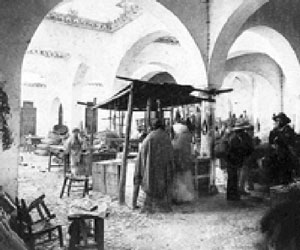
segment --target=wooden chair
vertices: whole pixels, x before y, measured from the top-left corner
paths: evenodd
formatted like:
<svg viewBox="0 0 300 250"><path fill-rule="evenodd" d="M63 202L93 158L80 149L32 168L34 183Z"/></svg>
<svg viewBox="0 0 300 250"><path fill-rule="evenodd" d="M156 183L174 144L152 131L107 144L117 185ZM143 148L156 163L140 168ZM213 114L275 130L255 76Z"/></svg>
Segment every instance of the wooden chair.
<svg viewBox="0 0 300 250"><path fill-rule="evenodd" d="M65 157L69 158L64 160L65 163L64 168L64 179L63 184L60 195L60 198L62 198L67 189L67 195L70 196L70 194L72 187L78 187L82 188L83 192L83 196L84 198L86 194L89 194L90 187L89 186L90 179L89 176L90 174L87 168L87 163L82 160L84 159L81 159L81 163L85 169L85 175L75 176L70 173L70 162L69 155Z"/></svg>
<svg viewBox="0 0 300 250"><path fill-rule="evenodd" d="M56 216L50 212L44 201L45 195L43 195L33 201L28 207L24 199L20 201L16 198L17 212L17 224L18 228L17 230L19 235L24 241L28 246L30 250L34 250L35 246L43 244L49 242L59 240L60 246L62 247L64 243L63 242L62 226L54 224L50 221L56 217ZM58 234L54 234L55 231Z"/></svg>
<svg viewBox="0 0 300 250"><path fill-rule="evenodd" d="M85 195L89 193L89 177L87 176L74 176L71 174L66 174L64 178L64 180L62 188L60 195L60 198L62 198L65 192L66 186L67 188L67 195L70 196L70 192L73 184L73 188L74 187L79 187L83 188L83 197L85 197ZM78 184L74 186L73 183Z"/></svg>

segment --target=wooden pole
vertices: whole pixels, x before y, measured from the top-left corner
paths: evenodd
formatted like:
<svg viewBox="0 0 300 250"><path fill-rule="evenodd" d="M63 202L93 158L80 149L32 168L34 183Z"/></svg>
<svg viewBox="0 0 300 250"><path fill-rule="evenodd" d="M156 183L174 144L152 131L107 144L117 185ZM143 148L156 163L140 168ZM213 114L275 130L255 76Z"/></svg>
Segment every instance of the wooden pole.
<svg viewBox="0 0 300 250"><path fill-rule="evenodd" d="M150 122L151 124L151 108L152 102L151 98L148 98L147 100L146 115L146 119L145 123L146 127L146 131L144 132L148 132L149 129L151 125Z"/></svg>
<svg viewBox="0 0 300 250"><path fill-rule="evenodd" d="M175 108L171 107L170 112L170 126L171 128L174 124L174 109Z"/></svg>
<svg viewBox="0 0 300 250"><path fill-rule="evenodd" d="M209 105L209 109L208 117L207 122L208 120L208 124L209 130L208 128L209 142L209 146L210 164L210 180L209 191L211 194L215 194L217 193L216 182L216 160L214 152L215 138L215 102L211 102L207 105Z"/></svg>
<svg viewBox="0 0 300 250"><path fill-rule="evenodd" d="M119 136L122 137L122 129L121 124L122 126L121 122L121 118L122 120L121 115L121 111L118 112L118 116L119 124L118 122L119 128Z"/></svg>
<svg viewBox="0 0 300 250"><path fill-rule="evenodd" d="M119 203L120 205L124 205L125 203L126 183L127 161L127 156L129 148L129 142L131 127L132 114L133 96L133 85L132 83L131 88L129 94L128 106L127 111L126 125L125 144L123 150L122 160L121 173L120 179L119 194Z"/></svg>
<svg viewBox="0 0 300 250"><path fill-rule="evenodd" d="M111 131L112 129L112 111L110 108L109 113L109 127Z"/></svg>
<svg viewBox="0 0 300 250"><path fill-rule="evenodd" d="M94 136L94 132L96 132L97 128L94 128L95 118L96 120L96 115L95 115L97 111L96 109L92 109L92 115L91 132L91 137L89 150L88 155L89 153L88 166L88 175L90 175L92 171L93 154L93 148ZM95 106L97 102L97 100L95 97L93 100L93 105Z"/></svg>
<svg viewBox="0 0 300 250"><path fill-rule="evenodd" d="M96 123L95 118L96 120L96 114L95 116L96 112L96 109L93 109L92 112L92 116L91 131L91 146L93 146L94 136L94 128L95 130L94 126L94 123ZM93 100L93 105L96 105L97 101L97 100L95 97Z"/></svg>
<svg viewBox="0 0 300 250"><path fill-rule="evenodd" d="M157 118L161 120L163 123L163 111L161 106L161 102L160 99L157 99L156 103L157 101Z"/></svg>
<svg viewBox="0 0 300 250"><path fill-rule="evenodd" d="M114 110L113 119L113 129L115 133L117 131L116 120L117 120L116 115L116 110Z"/></svg>

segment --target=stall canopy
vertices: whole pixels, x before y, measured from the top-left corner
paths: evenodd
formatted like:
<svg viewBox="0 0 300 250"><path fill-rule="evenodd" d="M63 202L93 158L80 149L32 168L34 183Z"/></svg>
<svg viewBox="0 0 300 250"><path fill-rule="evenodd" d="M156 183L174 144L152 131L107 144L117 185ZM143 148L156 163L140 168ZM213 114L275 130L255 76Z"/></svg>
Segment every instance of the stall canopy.
<svg viewBox="0 0 300 250"><path fill-rule="evenodd" d="M189 85L183 85L172 83L163 83L163 84L152 82L136 80L132 80L132 82L130 83L110 98L102 103L96 105L94 108L109 109L115 110L126 111L127 110L129 95L132 87L133 93L133 101L132 106L133 110L137 111L141 111L146 110L147 101L150 97L153 100L160 100L160 107L165 108L173 106L177 106L184 105L200 103L204 101L214 102L214 100L210 98L202 98L192 95L192 92L197 91L193 86ZM153 102L153 106L151 107L154 111L156 109L155 102ZM128 80L127 78L118 77L121 79Z"/></svg>

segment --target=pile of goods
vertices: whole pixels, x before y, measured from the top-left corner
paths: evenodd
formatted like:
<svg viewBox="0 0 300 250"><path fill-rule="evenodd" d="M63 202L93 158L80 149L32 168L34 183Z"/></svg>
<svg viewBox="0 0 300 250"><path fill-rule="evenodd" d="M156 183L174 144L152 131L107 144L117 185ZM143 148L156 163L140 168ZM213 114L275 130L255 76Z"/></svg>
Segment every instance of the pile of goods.
<svg viewBox="0 0 300 250"><path fill-rule="evenodd" d="M114 152L116 153L120 151L120 147L122 147L123 142L122 138L119 137L117 133L114 132L109 130L104 130L106 131L102 131L95 134L94 139L94 148L95 148L100 152Z"/></svg>
<svg viewBox="0 0 300 250"><path fill-rule="evenodd" d="M53 131L50 131L47 137L48 138L43 139L41 144L39 144L36 146L36 150L33 152L37 155L44 156L48 156L49 154L49 150L51 145L62 145L69 135L68 133L68 129L66 126L62 125L56 125L53 127Z"/></svg>

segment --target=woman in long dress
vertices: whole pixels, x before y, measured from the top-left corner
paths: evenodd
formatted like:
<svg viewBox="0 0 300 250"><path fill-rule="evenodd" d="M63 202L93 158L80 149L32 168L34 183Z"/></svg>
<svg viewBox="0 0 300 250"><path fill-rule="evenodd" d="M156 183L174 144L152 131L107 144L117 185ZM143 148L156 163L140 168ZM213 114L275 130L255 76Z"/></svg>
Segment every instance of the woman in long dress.
<svg viewBox="0 0 300 250"><path fill-rule="evenodd" d="M79 136L79 134L80 130L78 128L74 128L72 132L73 133L67 140L64 146L65 146L65 153L70 155L71 171L72 175L80 175L82 171L80 164L81 155L82 149L82 140Z"/></svg>
<svg viewBox="0 0 300 250"><path fill-rule="evenodd" d="M176 113L175 122L172 128L172 136L173 138L172 143L174 151L175 169L174 191L173 194L173 201L177 203L193 201L194 197L194 192L192 172L193 165L191 148L192 138L192 134L187 124L182 121L179 113Z"/></svg>

